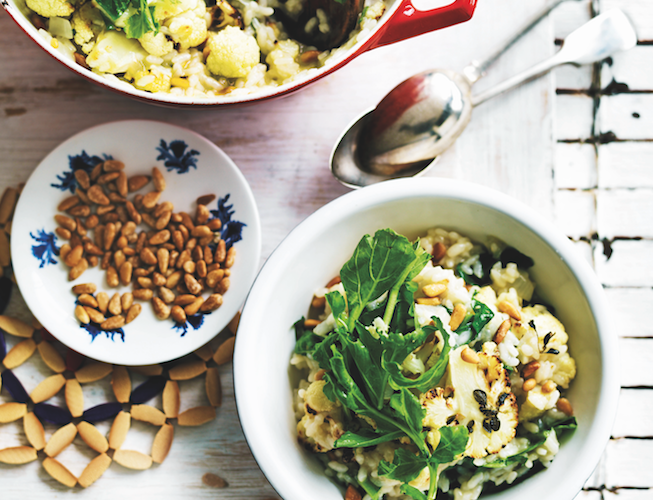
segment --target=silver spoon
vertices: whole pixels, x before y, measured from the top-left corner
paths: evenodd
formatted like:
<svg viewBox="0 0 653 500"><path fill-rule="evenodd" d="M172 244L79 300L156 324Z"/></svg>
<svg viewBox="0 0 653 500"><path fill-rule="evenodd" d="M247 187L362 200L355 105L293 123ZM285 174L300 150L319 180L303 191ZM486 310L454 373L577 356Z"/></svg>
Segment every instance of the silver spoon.
<svg viewBox="0 0 653 500"><path fill-rule="evenodd" d="M433 70L418 74L403 82L389 93L373 110L366 111L349 126L339 140L331 155L331 169L334 176L345 185L356 188L393 178L419 175L435 163L439 155L451 145L463 131L470 119L473 107L493 97L543 75L558 65L565 64L583 65L602 60L619 51L627 50L636 44L637 38L631 23L622 11L614 9L594 18L567 36L561 49L552 57L484 92L472 97L471 85L483 76L488 66L502 53L561 1L557 1L537 16L515 37L484 64L473 63L460 74L447 70Z"/></svg>

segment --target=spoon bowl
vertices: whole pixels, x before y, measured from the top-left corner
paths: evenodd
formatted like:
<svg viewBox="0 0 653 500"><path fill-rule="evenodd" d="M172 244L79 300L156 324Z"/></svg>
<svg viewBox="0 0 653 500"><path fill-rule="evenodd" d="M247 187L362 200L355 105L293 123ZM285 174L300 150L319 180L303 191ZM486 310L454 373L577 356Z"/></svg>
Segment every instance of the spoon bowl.
<svg viewBox="0 0 653 500"><path fill-rule="evenodd" d="M564 64L582 65L602 60L617 52L626 50L636 45L637 37L631 23L622 11L614 9L594 18L577 29L566 38L561 49L548 59L480 94L472 96L472 84L485 74L481 70L488 65L471 65L460 74L453 71L437 69L417 74L398 85L373 110L365 112L346 129L334 149L331 159L331 172L342 183L351 187L359 187L394 178L418 175L433 164L435 159L455 142L469 122L473 108L489 99L545 74L555 67ZM558 2L544 10L492 58L491 62L556 6Z"/></svg>

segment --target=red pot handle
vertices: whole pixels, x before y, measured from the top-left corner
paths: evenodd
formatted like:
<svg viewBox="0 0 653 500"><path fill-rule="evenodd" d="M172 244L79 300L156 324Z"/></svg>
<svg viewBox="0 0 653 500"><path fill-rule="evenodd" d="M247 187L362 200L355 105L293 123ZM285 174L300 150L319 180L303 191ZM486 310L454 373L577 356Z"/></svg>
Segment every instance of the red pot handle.
<svg viewBox="0 0 653 500"><path fill-rule="evenodd" d="M401 3L393 15L377 33L377 37L370 47L372 48L389 44L405 39L456 24L469 20L473 14L477 0L454 0L449 5L425 11L416 10L411 0L401 0Z"/></svg>

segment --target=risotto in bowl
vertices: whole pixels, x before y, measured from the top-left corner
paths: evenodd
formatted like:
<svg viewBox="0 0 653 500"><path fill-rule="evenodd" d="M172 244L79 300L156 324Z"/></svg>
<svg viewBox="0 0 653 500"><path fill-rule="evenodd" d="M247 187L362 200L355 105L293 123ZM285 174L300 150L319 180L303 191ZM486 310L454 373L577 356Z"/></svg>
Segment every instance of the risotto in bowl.
<svg viewBox="0 0 653 500"><path fill-rule="evenodd" d="M173 105L208 105L245 103L287 94L337 69L357 55L371 48L461 22L470 18L475 8L476 0L437 0L434 8L428 11L416 10L409 0L8 0L2 5L26 33L51 55L77 73L105 87L150 102ZM355 15L342 17L339 13L351 6Z"/></svg>
<svg viewBox="0 0 653 500"><path fill-rule="evenodd" d="M285 500L313 497L328 499L437 499L472 500L479 498L521 499L530 496L540 499L574 498L596 465L610 434L618 392L616 336L610 328L603 291L592 270L569 241L535 213L509 197L476 185L439 179L405 179L383 183L345 195L323 207L292 231L265 264L249 295L241 318L234 359L236 402L246 438L263 472Z"/></svg>

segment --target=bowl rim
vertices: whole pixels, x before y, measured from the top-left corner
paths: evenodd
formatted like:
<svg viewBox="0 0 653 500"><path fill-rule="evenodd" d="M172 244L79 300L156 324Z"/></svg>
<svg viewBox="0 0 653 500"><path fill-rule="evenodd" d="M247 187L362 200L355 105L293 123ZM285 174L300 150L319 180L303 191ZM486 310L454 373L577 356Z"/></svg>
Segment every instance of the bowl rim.
<svg viewBox="0 0 653 500"><path fill-rule="evenodd" d="M175 96L171 94L156 94L140 90L125 82L115 83L63 56L58 50L53 48L38 32L37 28L31 23L15 0L7 0L2 3L5 10L21 29L42 49L53 58L74 72L88 80L106 89L140 101L162 106L219 107L228 107L255 103L286 96L305 86L315 82L342 67L361 54L372 48L375 41L383 28L397 12L403 1L394 0L392 5L388 8L379 21L364 37L351 47L342 53L336 55L328 64L304 74L288 83L275 87L270 87L261 92L216 98Z"/></svg>
<svg viewBox="0 0 653 500"><path fill-rule="evenodd" d="M595 412L600 417L593 420L584 443L584 460L578 462L574 478L566 478L575 495L581 489L594 470L609 440L616 415L620 388L619 375L618 336L612 327L607 301L597 275L570 240L551 223L532 208L518 200L494 189L467 181L438 178L407 178L387 181L350 192L328 203L303 220L283 239L264 264L252 286L243 307L233 358L234 392L237 410L244 436L260 468L274 489L283 497L287 487L273 475L276 457L269 456L256 431L256 413L250 410L253 401L247 399L247 342L256 340L250 324L257 321L256 303L263 299L262 292L270 283L270 275L284 261L285 249L319 234L322 227L351 213L408 198L435 197L467 202L489 208L510 217L531 231L558 254L575 279L586 298L601 342L601 372L600 393Z"/></svg>

